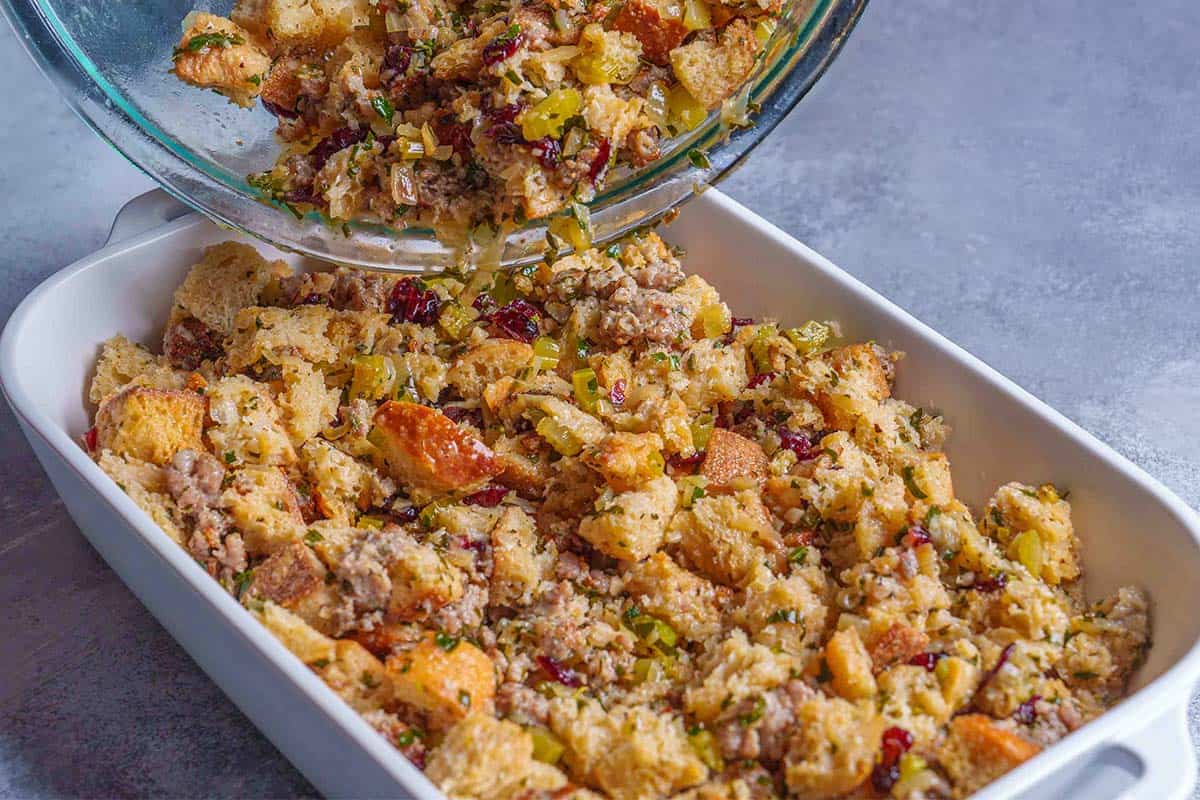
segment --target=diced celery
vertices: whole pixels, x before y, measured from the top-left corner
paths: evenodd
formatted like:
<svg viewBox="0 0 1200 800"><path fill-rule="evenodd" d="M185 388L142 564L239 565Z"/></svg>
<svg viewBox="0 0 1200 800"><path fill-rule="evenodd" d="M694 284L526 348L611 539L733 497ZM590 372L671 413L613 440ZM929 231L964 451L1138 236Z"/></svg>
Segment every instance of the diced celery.
<svg viewBox="0 0 1200 800"><path fill-rule="evenodd" d="M633 630L643 642L661 652L668 655L673 654L678 640L678 635L674 629L665 622L654 617L643 615L637 618L633 626Z"/></svg>
<svg viewBox="0 0 1200 800"><path fill-rule="evenodd" d="M439 326L450 339L461 340L466 334L475 317L471 310L454 301L450 301L443 304L438 320Z"/></svg>
<svg viewBox="0 0 1200 800"><path fill-rule="evenodd" d="M707 4L704 0L684 0L684 15L683 19L684 25L689 31L702 30L712 27L711 13Z"/></svg>
<svg viewBox="0 0 1200 800"><path fill-rule="evenodd" d="M376 447L383 447L386 443L386 436L378 427L372 427L368 432L366 436L367 441Z"/></svg>
<svg viewBox="0 0 1200 800"><path fill-rule="evenodd" d="M732 321L731 314L727 306L722 303L716 303L705 306L701 309L698 315L702 325L705 338L714 338L724 335L731 329Z"/></svg>
<svg viewBox="0 0 1200 800"><path fill-rule="evenodd" d="M927 763L923 757L913 753L906 753L901 756L899 763L899 772L901 780L911 780L918 773L927 768Z"/></svg>
<svg viewBox="0 0 1200 800"><path fill-rule="evenodd" d="M697 451L706 449L715 425L714 417L709 413L700 413L690 425L693 445Z"/></svg>
<svg viewBox="0 0 1200 800"><path fill-rule="evenodd" d="M362 529L369 529L378 530L382 528L384 524L384 519L376 516L360 515L355 526Z"/></svg>
<svg viewBox="0 0 1200 800"><path fill-rule="evenodd" d="M533 758L541 762L549 764L556 764L561 758L565 749L564 742L551 731L543 727L537 726L532 726L526 729L532 739L533 747Z"/></svg>
<svg viewBox="0 0 1200 800"><path fill-rule="evenodd" d="M566 456L577 455L582 449L582 443L563 425L552 417L546 416L537 422L535 430L544 439L561 455Z"/></svg>
<svg viewBox="0 0 1200 800"><path fill-rule="evenodd" d="M774 33L777 27L777 21L771 17L758 22L754 30L754 36L760 45L765 46Z"/></svg>
<svg viewBox="0 0 1200 800"><path fill-rule="evenodd" d="M640 683L661 680L667 677L668 673L662 657L655 657L651 658L637 658L634 663L633 673L636 682Z"/></svg>
<svg viewBox="0 0 1200 800"><path fill-rule="evenodd" d="M352 358L353 376L349 389L349 395L351 399L361 398L371 400L375 400L389 393L396 378L395 366L390 359L381 355L359 355Z"/></svg>
<svg viewBox="0 0 1200 800"><path fill-rule="evenodd" d="M577 114L582 106L582 97L578 90L571 88L555 90L521 115L520 123L524 137L529 141L535 141L547 136L558 138L566 121Z"/></svg>
<svg viewBox="0 0 1200 800"><path fill-rule="evenodd" d="M444 497L431 502L421 509L418 517L419 521L424 528L429 529L434 528L441 511L454 503L452 498Z"/></svg>
<svg viewBox="0 0 1200 800"><path fill-rule="evenodd" d="M786 336L801 354L809 354L823 347L831 336L831 331L829 326L811 319L799 327L788 329L785 334Z"/></svg>
<svg viewBox="0 0 1200 800"><path fill-rule="evenodd" d="M578 253L590 248L591 240L590 216L584 216L583 220L574 214L567 214L552 218L548 223L548 229L550 233L569 244Z"/></svg>
<svg viewBox="0 0 1200 800"><path fill-rule="evenodd" d="M1027 530L1015 537L1010 546L1010 552L1015 552L1017 560L1027 569L1032 576L1036 578L1040 577L1044 560L1044 552L1041 539L1036 530Z"/></svg>
<svg viewBox="0 0 1200 800"><path fill-rule="evenodd" d="M662 129L665 129L668 119L668 93L665 83L656 80L648 87L645 98L645 113L649 119Z"/></svg>
<svg viewBox="0 0 1200 800"><path fill-rule="evenodd" d="M689 131L697 127L704 122L708 113L706 108L698 101L681 85L677 85L669 91L667 99L667 107L670 124L680 131Z"/></svg>
<svg viewBox="0 0 1200 800"><path fill-rule="evenodd" d="M676 482L681 494L681 504L683 508L688 509L694 505L695 501L705 496L706 492L707 480L704 476L698 475L692 475L681 478Z"/></svg>
<svg viewBox="0 0 1200 800"><path fill-rule="evenodd" d="M498 307L506 305L516 298L518 293L510 270L499 270L494 273L492 286L487 292Z"/></svg>
<svg viewBox="0 0 1200 800"><path fill-rule="evenodd" d="M717 741L711 731L704 729L690 731L688 735L689 742L699 758L708 767L715 772L722 772L725 767Z"/></svg>
<svg viewBox="0 0 1200 800"><path fill-rule="evenodd" d="M665 460L660 451L654 450L647 457L647 461L651 477L657 477L665 473Z"/></svg>
<svg viewBox="0 0 1200 800"><path fill-rule="evenodd" d="M533 350L534 356L532 365L535 372L554 370L560 360L560 344L550 337L542 336L536 339L533 344Z"/></svg>
<svg viewBox="0 0 1200 800"><path fill-rule="evenodd" d="M590 368L584 368L573 371L572 380L575 397L581 408L589 412L593 412L600 397L596 372Z"/></svg>
<svg viewBox="0 0 1200 800"><path fill-rule="evenodd" d="M750 354L757 373L766 373L772 371L770 359L770 339L777 335L778 331L774 325L761 325L757 328L755 336L750 344Z"/></svg>

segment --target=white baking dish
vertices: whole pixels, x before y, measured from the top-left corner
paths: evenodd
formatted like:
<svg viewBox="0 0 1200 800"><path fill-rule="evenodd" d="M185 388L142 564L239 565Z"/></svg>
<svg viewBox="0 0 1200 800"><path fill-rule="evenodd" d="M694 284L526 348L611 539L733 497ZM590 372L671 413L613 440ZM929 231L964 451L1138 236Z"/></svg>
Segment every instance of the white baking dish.
<svg viewBox="0 0 1200 800"><path fill-rule="evenodd" d="M839 319L850 338L871 339L909 353L899 370L899 396L942 411L955 429L949 447L958 494L976 509L996 486L1011 479L1070 487L1091 593L1096 596L1122 583L1137 583L1151 590L1155 603L1155 644L1128 700L977 795L981 798L1181 798L1191 793L1197 762L1186 728L1185 708L1200 671L1200 616L1195 610L1200 588L1200 517L1153 479L1066 419L793 239L714 190L689 205L666 237L689 250L688 266L715 283L737 314ZM438 798L436 789L259 625L102 473L75 442L90 423L84 390L101 342L116 332L153 344L162 328L172 292L204 246L232 236L193 213L168 222L183 211L159 192L133 201L119 216L107 247L46 280L18 307L0 338L0 381L25 433L79 528L134 592L243 711L322 792L329 796Z"/></svg>

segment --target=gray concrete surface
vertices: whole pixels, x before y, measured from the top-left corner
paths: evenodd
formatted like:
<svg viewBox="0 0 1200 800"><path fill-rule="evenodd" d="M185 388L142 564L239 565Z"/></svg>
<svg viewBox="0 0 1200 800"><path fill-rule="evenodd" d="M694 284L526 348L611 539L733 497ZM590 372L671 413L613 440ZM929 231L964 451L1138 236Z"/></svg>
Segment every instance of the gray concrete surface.
<svg viewBox="0 0 1200 800"><path fill-rule="evenodd" d="M1079 0L997 3L956 0L876 0L827 78L723 188L1061 410L1161 479L1193 506L1200 505L1200 277L1196 254L1200 252L1200 63L1194 46L1200 33L1200 6L1191 0L1102 3ZM0 419L0 634L0 796L292 797L314 791L187 658L90 549L67 517L5 409ZM151 185L72 118L5 31L0 36L0 176L8 198L0 218L0 313L6 318L20 298L47 274L100 246L116 208Z"/></svg>

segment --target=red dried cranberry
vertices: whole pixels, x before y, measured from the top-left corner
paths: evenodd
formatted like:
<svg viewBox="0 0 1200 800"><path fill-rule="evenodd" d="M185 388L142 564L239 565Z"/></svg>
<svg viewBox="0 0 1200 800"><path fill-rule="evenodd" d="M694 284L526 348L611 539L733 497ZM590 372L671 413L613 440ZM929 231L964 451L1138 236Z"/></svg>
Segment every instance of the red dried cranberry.
<svg viewBox="0 0 1200 800"><path fill-rule="evenodd" d="M914 548L931 542L930 534L920 525L911 525L902 540L905 545L909 547Z"/></svg>
<svg viewBox="0 0 1200 800"><path fill-rule="evenodd" d="M900 774L898 765L885 766L882 762L874 766L871 772L871 783L874 788L882 794L887 795L895 784L900 779Z"/></svg>
<svg viewBox="0 0 1200 800"><path fill-rule="evenodd" d="M483 49L481 53L482 63L486 66L492 66L511 57L523 43L525 39L524 34L518 30L514 33L510 26L510 29L491 40Z"/></svg>
<svg viewBox="0 0 1200 800"><path fill-rule="evenodd" d="M485 113L486 118L493 123L513 123L525 107L524 103L511 103L503 106L489 108Z"/></svg>
<svg viewBox="0 0 1200 800"><path fill-rule="evenodd" d="M298 112L293 109L289 109L267 100L260 98L263 106L270 113L278 118L294 119L299 116Z"/></svg>
<svg viewBox="0 0 1200 800"><path fill-rule="evenodd" d="M757 387L772 380L776 377L777 373L775 371L755 374L749 381L746 388L752 389Z"/></svg>
<svg viewBox="0 0 1200 800"><path fill-rule="evenodd" d="M578 687L582 685L582 680L576 672L552 657L540 655L534 658L539 667L555 681L569 687Z"/></svg>
<svg viewBox="0 0 1200 800"><path fill-rule="evenodd" d="M98 431L96 427L92 427L84 435L85 444L89 452L93 452L96 450L98 442Z"/></svg>
<svg viewBox="0 0 1200 800"><path fill-rule="evenodd" d="M327 296L314 292L307 295L299 301L297 305L322 305L327 304Z"/></svg>
<svg viewBox="0 0 1200 800"><path fill-rule="evenodd" d="M1012 715L1013 719L1019 723L1028 725L1032 724L1036 721L1038 714L1036 704L1041 700L1041 696L1035 694L1026 701L1019 705Z"/></svg>
<svg viewBox="0 0 1200 800"><path fill-rule="evenodd" d="M557 169L561 163L561 145L558 140L550 136L546 136L530 144L531 152L537 159L543 168L549 170Z"/></svg>
<svg viewBox="0 0 1200 800"><path fill-rule="evenodd" d="M589 166L588 179L594 185L602 178L609 164L611 153L611 144L608 138L602 138L596 146L597 153L593 158Z"/></svg>
<svg viewBox="0 0 1200 800"><path fill-rule="evenodd" d="M781 425L777 430L780 441L780 447L792 451L800 461L808 460L816 457L819 451L813 448L812 444L808 437Z"/></svg>
<svg viewBox="0 0 1200 800"><path fill-rule="evenodd" d="M530 343L538 336L540 331L537 319L541 315L535 306L522 299L515 299L506 305L488 314L487 319L492 328L493 335Z"/></svg>
<svg viewBox="0 0 1200 800"><path fill-rule="evenodd" d="M468 495L462 499L463 504L468 505L474 505L487 508L497 507L510 490L507 486L493 485Z"/></svg>
<svg viewBox="0 0 1200 800"><path fill-rule="evenodd" d="M399 44L388 46L380 71L380 80L385 86L389 86L407 73L414 51L412 47Z"/></svg>
<svg viewBox="0 0 1200 800"><path fill-rule="evenodd" d="M668 463L674 472L685 472L692 473L702 462L705 456L705 450L698 450L693 455L685 457L677 453L671 456Z"/></svg>
<svg viewBox="0 0 1200 800"><path fill-rule="evenodd" d="M290 203L303 203L317 206L322 205L324 201L322 196L316 192L312 186L305 186L290 190L284 194L284 200Z"/></svg>
<svg viewBox="0 0 1200 800"><path fill-rule="evenodd" d="M442 409L444 415L456 423L465 420L473 424L478 428L483 429L483 419L482 410L478 408L465 408L458 406L449 406Z"/></svg>
<svg viewBox="0 0 1200 800"><path fill-rule="evenodd" d="M392 323L411 322L422 325L430 325L436 322L441 301L435 291L424 289L422 284L415 278L405 278L397 283L392 289L387 304L387 309L392 315Z"/></svg>
<svg viewBox="0 0 1200 800"><path fill-rule="evenodd" d="M938 662L948 656L944 653L940 652L925 652L916 655L909 659L908 665L923 667L927 671L931 672L935 669Z"/></svg>
<svg viewBox="0 0 1200 800"><path fill-rule="evenodd" d="M346 148L365 140L369 132L368 128L356 129L345 127L335 131L323 139L309 151L309 155L312 159L314 169L318 170L322 168L329 159L336 153Z"/></svg>
<svg viewBox="0 0 1200 800"><path fill-rule="evenodd" d="M755 319L751 318L733 317L731 320L731 324L733 328L752 325L755 323Z"/></svg>
<svg viewBox="0 0 1200 800"><path fill-rule="evenodd" d="M609 395L610 402L615 406L622 406L626 398L626 381L623 379L618 379L613 385L610 390Z"/></svg>
<svg viewBox="0 0 1200 800"><path fill-rule="evenodd" d="M471 128L468 124L459 122L450 114L442 114L435 118L432 128L439 144L449 146L464 159L469 158L472 151Z"/></svg>
<svg viewBox="0 0 1200 800"><path fill-rule="evenodd" d="M884 731L881 741L881 759L874 767L871 774L871 782L874 788L883 793L888 793L899 778L899 772L898 763L901 756L910 749L913 743L913 736L903 728L891 727Z"/></svg>
<svg viewBox="0 0 1200 800"><path fill-rule="evenodd" d="M1004 647L999 656L996 663L985 675L976 689L977 693L982 690L1008 661L1014 648L1015 644L1011 643Z"/></svg>
<svg viewBox="0 0 1200 800"><path fill-rule="evenodd" d="M981 580L976 580L972 587L974 590L985 593L989 593L1002 590L1007 584L1007 577L1006 573L999 573L994 577Z"/></svg>

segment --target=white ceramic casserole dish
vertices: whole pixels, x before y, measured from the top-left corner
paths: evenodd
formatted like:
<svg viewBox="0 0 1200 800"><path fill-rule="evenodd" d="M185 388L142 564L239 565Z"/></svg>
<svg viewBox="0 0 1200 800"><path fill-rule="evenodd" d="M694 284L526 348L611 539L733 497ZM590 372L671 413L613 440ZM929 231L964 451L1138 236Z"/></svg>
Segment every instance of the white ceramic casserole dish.
<svg viewBox="0 0 1200 800"><path fill-rule="evenodd" d="M948 447L958 496L977 510L997 486L1009 480L1069 486L1090 593L1096 597L1128 582L1146 586L1154 599L1154 645L1126 700L976 796L980 798L1180 798L1190 795L1197 763L1184 718L1189 695L1200 673L1200 614L1194 613L1200 585L1200 517L1149 476L1069 421L798 242L714 190L691 203L665 236L688 249L687 267L712 281L738 315L839 319L849 339L872 339L908 354L899 371L897 394L913 403L941 409L954 429ZM117 218L108 247L49 278L19 306L0 337L0 383L32 447L80 529L147 607L257 726L326 796L440 798L438 790L233 600L93 463L77 443L90 417L85 388L102 341L117 332L154 345L169 309L171 294L203 247L234 235L192 213L173 220L184 209L158 192L130 202Z"/></svg>

